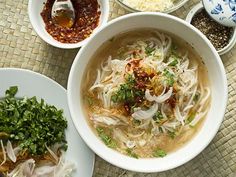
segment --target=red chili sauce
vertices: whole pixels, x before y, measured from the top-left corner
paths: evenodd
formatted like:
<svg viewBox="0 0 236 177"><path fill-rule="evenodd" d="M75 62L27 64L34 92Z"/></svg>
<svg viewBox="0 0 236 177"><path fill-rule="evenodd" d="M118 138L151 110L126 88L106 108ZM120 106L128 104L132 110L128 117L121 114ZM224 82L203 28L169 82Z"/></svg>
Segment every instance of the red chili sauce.
<svg viewBox="0 0 236 177"><path fill-rule="evenodd" d="M58 25L54 23L51 16L51 12L53 4L56 0L47 0L44 7L42 13L41 11L41 15L45 24L45 28L50 35L56 40L62 43L77 43L85 39L90 36L94 29L98 26L101 13L99 9L99 5L97 1L98 0L71 0L75 11L75 21L71 28L67 27L63 27Z"/></svg>

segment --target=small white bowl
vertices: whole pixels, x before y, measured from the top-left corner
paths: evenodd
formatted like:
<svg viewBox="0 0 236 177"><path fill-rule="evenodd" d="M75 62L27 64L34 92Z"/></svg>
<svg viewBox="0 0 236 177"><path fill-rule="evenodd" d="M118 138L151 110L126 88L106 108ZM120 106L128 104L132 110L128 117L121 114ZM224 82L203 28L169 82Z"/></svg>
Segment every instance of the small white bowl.
<svg viewBox="0 0 236 177"><path fill-rule="evenodd" d="M174 16L162 13L144 13L140 12L123 16L111 21L105 27L101 28L97 34L92 37L89 41L79 52L74 61L69 75L68 86L68 103L72 118L77 129L83 139L90 148L98 155L110 163L119 167L133 171L142 172L160 172L175 168L187 162L197 156L209 144L216 134L223 120L227 102L227 96L228 92L227 87L227 82L225 70L222 61L214 47L210 42L201 32L185 21ZM163 158L135 159L122 154L107 147L95 134L89 125L83 109L83 105L81 91L81 86L83 83L83 76L89 61L102 44L118 34L137 29L142 29L145 28L152 28L174 34L190 44L200 56L207 67L211 90L212 97L210 110L200 130L186 145L174 152L169 154Z"/></svg>
<svg viewBox="0 0 236 177"><path fill-rule="evenodd" d="M34 29L40 38L44 40L47 43L51 45L59 48L68 49L78 48L82 46L88 41L91 36L95 34L98 30L100 28L106 24L108 20L109 14L109 1L107 0L98 0L100 7L101 14L99 23L97 27L93 32L90 37L87 38L80 42L71 44L69 43L62 43L56 40L47 32L45 28L45 24L42 18L40 13L42 12L44 5L44 3L48 0L29 0L28 5L28 13L30 21Z"/></svg>
<svg viewBox="0 0 236 177"><path fill-rule="evenodd" d="M228 44L229 45L227 45L223 48L217 51L219 54L220 55L226 54L228 52L233 48L236 43L236 28L234 28L234 30L230 40ZM190 12L188 14L186 18L186 21L190 23L191 23L193 17L199 12L203 9L204 9L204 7L202 3L200 3L198 4L192 8Z"/></svg>

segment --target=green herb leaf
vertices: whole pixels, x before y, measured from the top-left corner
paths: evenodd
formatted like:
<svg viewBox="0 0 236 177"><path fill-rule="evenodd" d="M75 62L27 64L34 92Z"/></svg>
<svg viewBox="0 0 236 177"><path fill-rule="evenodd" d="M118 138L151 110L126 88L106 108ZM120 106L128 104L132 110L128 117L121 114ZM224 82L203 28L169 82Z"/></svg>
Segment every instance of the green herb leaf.
<svg viewBox="0 0 236 177"><path fill-rule="evenodd" d="M96 128L98 135L105 144L106 145L110 148L116 148L117 146L117 145L114 139L113 139L108 135L105 133L103 128L99 127L97 128Z"/></svg>
<svg viewBox="0 0 236 177"><path fill-rule="evenodd" d="M193 99L195 103L196 102L198 101L200 97L200 93L198 92L197 92L194 97Z"/></svg>
<svg viewBox="0 0 236 177"><path fill-rule="evenodd" d="M87 96L86 99L89 106L92 106L94 103L94 99L91 97Z"/></svg>
<svg viewBox="0 0 236 177"><path fill-rule="evenodd" d="M179 63L177 59L176 58L168 65L171 66L175 66Z"/></svg>
<svg viewBox="0 0 236 177"><path fill-rule="evenodd" d="M157 122L161 122L159 121L162 120L164 118L161 112L159 111L157 111L153 117L153 120Z"/></svg>
<svg viewBox="0 0 236 177"><path fill-rule="evenodd" d="M144 92L136 89L135 86L136 82L134 77L132 75L128 75L126 78L126 82L125 84L121 84L118 90L111 96L111 100L115 103L134 102L137 97L142 97L144 94Z"/></svg>
<svg viewBox="0 0 236 177"><path fill-rule="evenodd" d="M134 158L138 159L140 157L135 153L134 153L132 149L128 148L127 150L126 148L127 155Z"/></svg>
<svg viewBox="0 0 236 177"><path fill-rule="evenodd" d="M136 125L140 125L141 123L141 121L139 120L133 119L133 123Z"/></svg>
<svg viewBox="0 0 236 177"><path fill-rule="evenodd" d="M163 150L158 148L159 149L157 149L153 152L153 156L156 157L164 157L168 154Z"/></svg>
<svg viewBox="0 0 236 177"><path fill-rule="evenodd" d="M7 91L6 89L5 95L6 93L6 97L14 97L15 95L18 91L18 87L17 86L14 86L10 87Z"/></svg>
<svg viewBox="0 0 236 177"><path fill-rule="evenodd" d="M3 132L10 136L7 138L14 144L16 144L21 147L21 149L26 151L33 155L39 155L43 154L47 152L46 145L50 147L56 143L66 144L65 135L65 130L67 126L67 122L63 115L63 110L58 110L55 106L49 105L44 103L44 99L39 102L37 101L36 97L28 98L23 98L19 99L14 97L18 90L16 86L8 88L10 89L5 92L7 96L0 101L0 132Z"/></svg>
<svg viewBox="0 0 236 177"><path fill-rule="evenodd" d="M190 124L194 119L196 115L196 113L191 113L188 117L186 121L186 124Z"/></svg>
<svg viewBox="0 0 236 177"><path fill-rule="evenodd" d="M166 80L165 80L169 86L173 86L174 82L175 82L174 78L174 74L170 73L168 70L164 70L164 75L166 78Z"/></svg>
<svg viewBox="0 0 236 177"><path fill-rule="evenodd" d="M169 138L170 136L173 140L176 136L176 133L173 131L168 131Z"/></svg>
<svg viewBox="0 0 236 177"><path fill-rule="evenodd" d="M147 55L151 55L154 50L155 52L155 48L147 47L145 48L145 52Z"/></svg>

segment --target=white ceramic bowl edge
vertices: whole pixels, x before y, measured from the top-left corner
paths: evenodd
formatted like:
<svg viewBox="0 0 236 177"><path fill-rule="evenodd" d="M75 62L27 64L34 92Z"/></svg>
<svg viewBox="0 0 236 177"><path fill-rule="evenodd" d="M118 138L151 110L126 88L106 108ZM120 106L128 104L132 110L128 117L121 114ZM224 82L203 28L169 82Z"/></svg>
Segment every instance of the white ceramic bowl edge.
<svg viewBox="0 0 236 177"><path fill-rule="evenodd" d="M38 1L33 0L29 0L28 5L28 13L31 24L33 27L33 28L40 38L46 42L47 43L55 47L66 49L69 49L78 48L86 44L89 39L90 38L97 32L99 28L103 27L107 22L109 17L109 1L107 0L98 0L99 5L100 5L101 14L99 24L96 28L91 35L91 36L80 42L72 44L64 43L62 43L56 40L49 34L48 33L45 28L45 24L40 14L42 12L44 5L43 3L47 1L45 0L36 0Z"/></svg>
<svg viewBox="0 0 236 177"><path fill-rule="evenodd" d="M175 168L187 162L196 156L209 144L216 134L223 120L227 101L227 80L223 64L216 50L203 34L191 25L188 23L176 17L161 13L133 13L119 18L109 22L107 26L100 29L96 35L92 37L90 41L80 50L75 59L70 72L68 83L68 101L70 110L75 126L83 139L94 152L107 161L119 167L133 171L142 172L159 172ZM82 77L85 67L95 51L100 47L102 43L122 32L136 29L138 28L154 28L172 33L182 38L195 48L196 52L200 54L208 69L212 93L212 105L207 117L202 128L199 132L187 145L175 152L170 154L164 158L150 159L134 159L119 153L106 147L93 132L86 121L83 111L80 92L80 87L82 83ZM175 26L174 30L169 26ZM221 99L220 103L218 100L219 96Z"/></svg>

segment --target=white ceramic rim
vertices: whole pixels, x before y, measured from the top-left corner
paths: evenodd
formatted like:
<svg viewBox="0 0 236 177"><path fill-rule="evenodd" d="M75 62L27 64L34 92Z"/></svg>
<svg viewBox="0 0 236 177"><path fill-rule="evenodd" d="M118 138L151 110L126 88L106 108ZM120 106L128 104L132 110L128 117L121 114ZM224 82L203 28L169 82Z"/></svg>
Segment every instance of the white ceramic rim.
<svg viewBox="0 0 236 177"><path fill-rule="evenodd" d="M162 12L163 13L171 13L175 11L181 7L190 0L183 0L181 1L174 6ZM122 6L122 7L131 12L140 12L142 11L133 8L129 6L124 3L123 4L123 0L115 0L116 2Z"/></svg>
<svg viewBox="0 0 236 177"><path fill-rule="evenodd" d="M8 71L23 72L27 74L30 74L35 75L40 78L42 78L48 81L49 82L50 82L54 85L55 85L59 88L64 91L66 95L67 94L67 90L61 85L55 81L48 77L44 75L27 69L17 68L0 68L0 71ZM95 159L95 154L92 153L92 162L91 167L92 165L91 172L91 173L87 175L92 177L94 171ZM69 116L71 117L66 119L71 119L73 124L73 120L71 116ZM90 150L88 146L84 143L87 147ZM74 130L78 132L77 129L75 128L76 130ZM68 108L69 110L69 106L68 104ZM82 137L81 139L83 140ZM69 112L68 114L70 114ZM73 126L75 127L75 125Z"/></svg>
<svg viewBox="0 0 236 177"><path fill-rule="evenodd" d="M105 4L104 9L100 12L103 14L103 18L100 18L99 24L98 27L97 26L89 37L80 42L72 44L68 43L61 43L57 41L52 37L49 35L50 36L52 40L49 40L48 37L43 36L45 35L41 35L41 27L40 29L36 28L36 25L33 19L32 12L32 4L35 3L35 0L29 0L28 3L28 15L32 26L34 30L40 38L46 42L47 43L55 47L65 49L73 49L78 48L86 44L91 37L96 34L99 29L100 28L106 25L108 21L109 15L109 8L110 10L109 4L109 0L105 0L104 3ZM43 26L42 28L44 28ZM99 1L98 2L99 4ZM53 42L54 41L56 42Z"/></svg>
<svg viewBox="0 0 236 177"><path fill-rule="evenodd" d="M109 27L113 24L117 22L127 18L132 17L143 15L158 16L169 18L178 22L194 31L197 35L205 41L215 56L215 61L218 64L222 78L222 85L224 92L221 99L222 103L222 111L219 115L220 118L215 126L215 129L210 132L207 138L203 143L198 146L196 150L187 156L185 156L177 162L173 162L172 164L166 164L165 167L158 167L154 166L144 167L141 165L149 161L149 159L142 159L140 162L139 159L135 159L127 156L108 148L101 142L105 148L99 149L100 145L94 143L92 139L88 139L86 133L83 128L80 129L76 122L75 112L73 108L73 96L71 92L73 85L73 74L78 62L81 55L87 49L94 37L92 37L88 43L79 51L72 65L71 70L69 76L67 88L68 88L68 102L70 111L75 125L79 133L82 138L91 149L99 156L108 162L112 164L121 168L126 169L131 171L149 173L160 172L170 170L182 165L191 160L204 150L210 143L215 136L218 131L221 124L223 120L227 104L228 94L227 80L224 67L220 57L215 49L209 40L198 30L190 24L183 20L177 17L170 15L162 13L154 12L137 12L139 13L134 13L122 16L109 22L105 27L99 29L98 33ZM125 165L127 161L129 165Z"/></svg>
<svg viewBox="0 0 236 177"><path fill-rule="evenodd" d="M233 48L236 43L236 29L234 26L234 31L232 35L229 43L223 48L217 51L219 54L220 55L226 54L228 52ZM203 4L201 3L203 2L200 2L191 9L186 18L186 21L190 23L191 23L192 19L196 13L200 11L200 10L204 8Z"/></svg>

